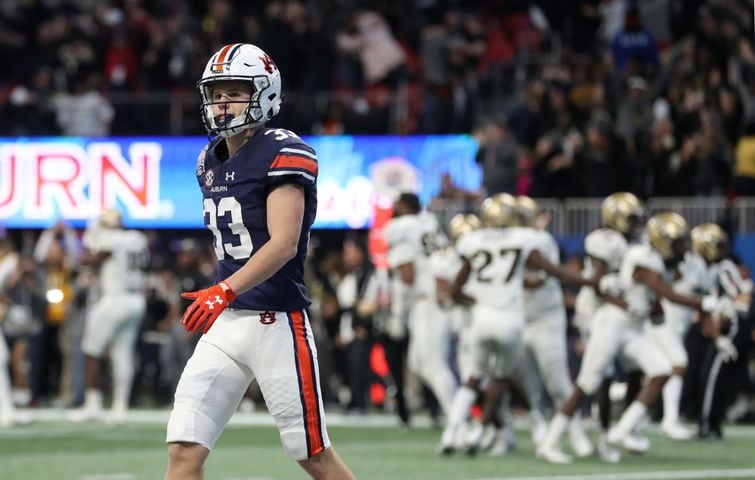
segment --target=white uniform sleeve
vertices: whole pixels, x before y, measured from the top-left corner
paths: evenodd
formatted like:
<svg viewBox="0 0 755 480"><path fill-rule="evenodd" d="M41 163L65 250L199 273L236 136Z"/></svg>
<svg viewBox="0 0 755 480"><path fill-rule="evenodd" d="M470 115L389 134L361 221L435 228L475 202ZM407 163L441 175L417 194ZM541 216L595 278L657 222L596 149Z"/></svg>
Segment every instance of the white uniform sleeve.
<svg viewBox="0 0 755 480"><path fill-rule="evenodd" d="M560 251L558 245L553 237L550 233L543 231L534 231L536 234L537 243L533 244L532 250L537 250L543 254L550 262L556 264L560 263Z"/></svg>
<svg viewBox="0 0 755 480"><path fill-rule="evenodd" d="M99 238L102 231L99 227L93 226L88 226L84 232L82 239L82 243L85 248L92 251L100 251L99 242Z"/></svg>
<svg viewBox="0 0 755 480"><path fill-rule="evenodd" d="M588 255L592 257L603 261L612 269L618 269L619 265L627 246L626 241L623 236L617 232L603 228L590 232L585 239L585 250Z"/></svg>
<svg viewBox="0 0 755 480"><path fill-rule="evenodd" d="M460 257L468 259L473 253L474 248L472 235L467 234L462 236L457 240L456 247L456 252Z"/></svg>
<svg viewBox="0 0 755 480"><path fill-rule="evenodd" d="M390 268L395 268L401 265L413 262L421 252L419 252L419 242L416 235L416 231L412 231L412 224L408 219L400 218L390 221L385 230L385 237L388 244L388 249L387 260Z"/></svg>
<svg viewBox="0 0 755 480"><path fill-rule="evenodd" d="M136 238L129 238L125 235L121 235L122 231L114 230L103 230L98 235L97 244L98 250L103 251L110 252L120 247L119 246L120 242L128 240L133 241L137 241Z"/></svg>
<svg viewBox="0 0 755 480"><path fill-rule="evenodd" d="M639 248L634 250L634 257L635 267L641 267L657 273L662 274L665 272L665 266L662 257L654 250L648 246L642 246L645 247L641 249Z"/></svg>
<svg viewBox="0 0 755 480"><path fill-rule="evenodd" d="M390 246L387 257L389 268L395 268L401 265L412 263L416 258L418 253L416 248L408 241L404 241Z"/></svg>

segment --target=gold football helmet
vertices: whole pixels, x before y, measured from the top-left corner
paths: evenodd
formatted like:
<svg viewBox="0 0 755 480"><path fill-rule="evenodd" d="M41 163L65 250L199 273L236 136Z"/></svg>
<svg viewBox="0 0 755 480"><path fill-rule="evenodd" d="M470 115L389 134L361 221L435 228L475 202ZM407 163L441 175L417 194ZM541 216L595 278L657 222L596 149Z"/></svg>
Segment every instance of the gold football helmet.
<svg viewBox="0 0 755 480"><path fill-rule="evenodd" d="M508 193L500 193L484 199L480 208L480 216L483 224L488 227L498 228L516 226L520 225L516 198Z"/></svg>
<svg viewBox="0 0 755 480"><path fill-rule="evenodd" d="M123 226L122 219L121 215L119 211L114 209L107 209L102 212L98 220L99 226L103 228L112 228L110 229L120 228Z"/></svg>
<svg viewBox="0 0 755 480"><path fill-rule="evenodd" d="M459 213L452 218L449 223L449 235L454 241L464 234L479 228L482 226L480 218L473 214L465 214Z"/></svg>
<svg viewBox="0 0 755 480"><path fill-rule="evenodd" d="M625 235L629 235L640 226L644 212L642 203L634 194L627 192L617 192L610 195L603 200L601 207L601 217L603 225L609 228L616 230Z"/></svg>
<svg viewBox="0 0 755 480"><path fill-rule="evenodd" d="M522 226L533 227L535 226L539 213L539 207L536 201L529 196L519 195L516 199L520 223Z"/></svg>
<svg viewBox="0 0 755 480"><path fill-rule="evenodd" d="M706 223L697 226L691 230L691 237L692 249L710 263L716 262L722 259L728 254L729 248L729 236L719 225L712 223Z"/></svg>
<svg viewBox="0 0 755 480"><path fill-rule="evenodd" d="M678 261L683 257L689 246L689 229L686 221L681 215L670 212L664 212L655 215L648 220L647 225L647 233L649 242L654 249L658 251L666 262Z"/></svg>

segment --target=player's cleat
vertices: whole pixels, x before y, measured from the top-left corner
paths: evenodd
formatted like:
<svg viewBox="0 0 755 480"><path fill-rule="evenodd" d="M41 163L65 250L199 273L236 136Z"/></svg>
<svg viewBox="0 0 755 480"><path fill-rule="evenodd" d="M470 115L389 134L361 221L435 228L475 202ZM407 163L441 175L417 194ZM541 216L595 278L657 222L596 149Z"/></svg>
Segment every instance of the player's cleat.
<svg viewBox="0 0 755 480"><path fill-rule="evenodd" d="M27 413L15 411L11 413L5 413L0 414L0 428L8 428L10 427L27 425L32 423L32 417Z"/></svg>
<svg viewBox="0 0 755 480"><path fill-rule="evenodd" d="M582 428L580 424L573 424L569 431L570 444L573 452L577 457L582 458L592 455L594 452L593 446Z"/></svg>
<svg viewBox="0 0 755 480"><path fill-rule="evenodd" d="M464 443L464 449L465 453L469 456L475 456L480 448L480 444L484 434L485 429L482 424L478 422L474 422L471 426L467 433Z"/></svg>
<svg viewBox="0 0 755 480"><path fill-rule="evenodd" d="M488 451L488 454L492 457L498 457L506 455L512 448L509 436L505 431L501 430L496 432L496 435L493 442Z"/></svg>
<svg viewBox="0 0 755 480"><path fill-rule="evenodd" d="M449 425L445 429L442 435L440 442L435 449L436 453L443 455L449 455L453 453L456 449L454 443L456 436L456 429Z"/></svg>
<svg viewBox="0 0 755 480"><path fill-rule="evenodd" d="M75 423L80 423L94 421L98 421L102 419L104 414L102 410L98 409L84 407L71 411L67 416L68 420Z"/></svg>
<svg viewBox="0 0 755 480"><path fill-rule="evenodd" d="M559 449L548 445L543 444L536 449L536 454L537 458L544 460L550 463L557 464L568 464L572 463L572 457Z"/></svg>
<svg viewBox="0 0 755 480"><path fill-rule="evenodd" d="M621 459L621 454L619 450L608 442L605 434L601 434L598 441L597 446L597 450L599 458L604 462L609 463L618 463Z"/></svg>
<svg viewBox="0 0 755 480"><path fill-rule="evenodd" d="M640 454L644 454L648 452L650 447L650 442L648 438L643 434L638 432L632 432L625 437L622 443L623 448L630 452Z"/></svg>
<svg viewBox="0 0 755 480"><path fill-rule="evenodd" d="M692 438L693 434L690 430L685 427L680 423L662 423L660 427L660 432L665 436L673 440L681 441L688 440Z"/></svg>
<svg viewBox="0 0 755 480"><path fill-rule="evenodd" d="M723 439L722 431L718 430L709 430L705 431L698 432L698 436L701 440L708 441L719 441Z"/></svg>
<svg viewBox="0 0 755 480"><path fill-rule="evenodd" d="M438 455L447 456L452 455L455 451L455 447L451 444L447 444L442 441L436 446L435 451Z"/></svg>
<svg viewBox="0 0 755 480"><path fill-rule="evenodd" d="M546 422L540 416L540 419L533 418L531 427L532 429L532 440L535 445L540 445L544 441L547 431L548 426Z"/></svg>
<svg viewBox="0 0 755 480"><path fill-rule="evenodd" d="M479 443L479 450L486 451L490 449L496 441L498 436L498 429L491 425L487 425L484 429L481 437Z"/></svg>
<svg viewBox="0 0 755 480"><path fill-rule="evenodd" d="M616 446L621 446L626 438L630 432L625 431L624 429L620 429L616 427L611 427L606 435L606 441L610 444Z"/></svg>
<svg viewBox="0 0 755 480"><path fill-rule="evenodd" d="M128 414L127 410L123 409L112 409L106 418L106 423L110 426L119 426L123 425L127 423Z"/></svg>

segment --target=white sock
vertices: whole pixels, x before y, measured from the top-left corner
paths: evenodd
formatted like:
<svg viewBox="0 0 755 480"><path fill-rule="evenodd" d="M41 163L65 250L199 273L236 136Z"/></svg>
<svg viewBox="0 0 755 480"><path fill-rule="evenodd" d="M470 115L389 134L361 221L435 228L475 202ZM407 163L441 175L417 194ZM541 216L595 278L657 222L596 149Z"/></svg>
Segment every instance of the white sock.
<svg viewBox="0 0 755 480"><path fill-rule="evenodd" d="M570 417L560 412L553 416L549 424L547 433L543 442L544 445L550 448L560 448L560 444L562 436L570 421Z"/></svg>
<svg viewBox="0 0 755 480"><path fill-rule="evenodd" d="M115 411L124 411L128 410L128 404L129 390L122 388L114 388L113 396L112 409Z"/></svg>
<svg viewBox="0 0 755 480"><path fill-rule="evenodd" d="M456 428L467 419L469 415L469 411L477 395L476 391L466 386L461 386L455 393L451 406L450 415L448 421L448 425L454 428Z"/></svg>
<svg viewBox="0 0 755 480"><path fill-rule="evenodd" d="M572 417L569 422L569 427L570 431L576 430L582 432L584 435L584 430L582 425L582 421L581 416L577 414Z"/></svg>
<svg viewBox="0 0 755 480"><path fill-rule="evenodd" d="M615 428L619 431L627 434L634 429L647 412L647 407L642 403L635 400L630 405L624 413Z"/></svg>
<svg viewBox="0 0 755 480"><path fill-rule="evenodd" d="M441 442L445 445L451 445L454 441L457 432L469 415L469 411L477 395L475 391L465 386L461 386L456 391L452 400L450 413L442 437Z"/></svg>
<svg viewBox="0 0 755 480"><path fill-rule="evenodd" d="M103 406L102 392L97 389L90 389L86 389L85 396L84 408L96 410L102 410Z"/></svg>
<svg viewBox="0 0 755 480"><path fill-rule="evenodd" d="M547 425L544 417L541 411L537 408L532 408L529 413L531 424L533 427L537 425L546 424Z"/></svg>
<svg viewBox="0 0 755 480"><path fill-rule="evenodd" d="M677 423L679 420L679 415L680 401L682 390L683 380L680 375L672 375L668 380L662 390L663 406L663 417L662 424L671 425Z"/></svg>

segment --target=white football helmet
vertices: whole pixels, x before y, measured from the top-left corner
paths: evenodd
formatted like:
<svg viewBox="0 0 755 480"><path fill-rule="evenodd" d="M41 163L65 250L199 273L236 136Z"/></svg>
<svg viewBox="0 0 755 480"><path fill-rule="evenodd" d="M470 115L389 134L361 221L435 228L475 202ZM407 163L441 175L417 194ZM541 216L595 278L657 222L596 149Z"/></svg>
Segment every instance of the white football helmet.
<svg viewBox="0 0 755 480"><path fill-rule="evenodd" d="M112 209L105 209L101 214L98 219L97 223L99 227L109 229L117 229L123 227L123 223L121 214L118 210Z"/></svg>
<svg viewBox="0 0 755 480"><path fill-rule="evenodd" d="M238 134L245 130L263 125L279 112L282 100L280 71L269 55L255 45L238 43L224 46L211 57L207 63L201 79L197 84L202 103L201 108L203 122L209 134L224 137L230 137ZM235 81L248 82L252 88L252 94L247 107L242 115L220 124L212 113L212 103L211 86L221 81Z"/></svg>

